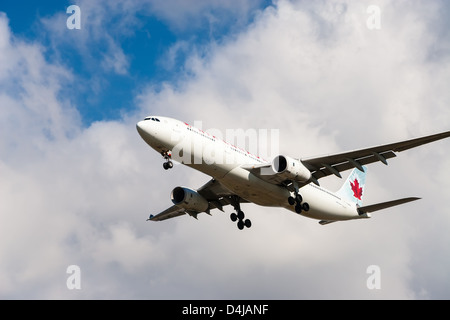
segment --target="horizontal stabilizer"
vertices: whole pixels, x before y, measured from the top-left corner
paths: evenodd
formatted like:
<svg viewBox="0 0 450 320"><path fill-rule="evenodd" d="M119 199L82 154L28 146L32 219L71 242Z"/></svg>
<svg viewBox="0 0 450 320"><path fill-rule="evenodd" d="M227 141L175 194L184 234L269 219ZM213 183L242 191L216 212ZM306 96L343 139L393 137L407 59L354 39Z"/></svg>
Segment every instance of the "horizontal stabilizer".
<svg viewBox="0 0 450 320"><path fill-rule="evenodd" d="M395 206L418 200L421 198L413 197L408 197L410 198L406 198L385 202L381 203L372 205L365 206L358 208L359 215L360 214L368 213L372 212L389 208Z"/></svg>
<svg viewBox="0 0 450 320"><path fill-rule="evenodd" d="M335 222L336 222L338 221L328 220L322 220L318 222L320 223L318 224L325 225L329 224Z"/></svg>

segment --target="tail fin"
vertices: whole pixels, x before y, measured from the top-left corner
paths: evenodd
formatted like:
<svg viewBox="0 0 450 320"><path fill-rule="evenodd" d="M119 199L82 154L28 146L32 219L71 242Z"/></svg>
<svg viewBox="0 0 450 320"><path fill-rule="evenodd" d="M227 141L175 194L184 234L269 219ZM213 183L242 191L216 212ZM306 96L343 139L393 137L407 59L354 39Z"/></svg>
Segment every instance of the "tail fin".
<svg viewBox="0 0 450 320"><path fill-rule="evenodd" d="M364 172L356 168L353 170L345 182L337 193L341 197L348 201L352 202L358 205L358 206L362 206L363 198L365 191L365 183L367 171L367 167L363 166Z"/></svg>

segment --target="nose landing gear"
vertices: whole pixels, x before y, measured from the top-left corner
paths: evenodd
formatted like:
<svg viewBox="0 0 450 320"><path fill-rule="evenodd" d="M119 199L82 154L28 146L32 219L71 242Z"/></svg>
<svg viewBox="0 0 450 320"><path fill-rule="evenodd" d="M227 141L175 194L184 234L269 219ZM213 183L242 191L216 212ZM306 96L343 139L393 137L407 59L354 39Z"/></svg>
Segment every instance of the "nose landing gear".
<svg viewBox="0 0 450 320"><path fill-rule="evenodd" d="M171 169L173 166L173 162L171 160L171 155L170 151L165 151L161 152L161 154L164 158L166 162L163 163L163 168L166 170Z"/></svg>

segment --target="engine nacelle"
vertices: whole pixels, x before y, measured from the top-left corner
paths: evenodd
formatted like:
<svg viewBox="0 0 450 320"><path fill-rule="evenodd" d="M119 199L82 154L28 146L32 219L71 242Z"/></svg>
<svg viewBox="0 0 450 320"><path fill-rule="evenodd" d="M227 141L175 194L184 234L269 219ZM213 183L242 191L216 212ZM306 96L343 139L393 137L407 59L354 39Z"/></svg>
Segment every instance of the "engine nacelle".
<svg viewBox="0 0 450 320"><path fill-rule="evenodd" d="M187 210L190 210L198 212L204 212L208 210L209 204L207 200L203 197L196 191L185 187L177 187L172 190L171 195L171 199L174 204L178 206Z"/></svg>
<svg viewBox="0 0 450 320"><path fill-rule="evenodd" d="M300 161L287 156L279 155L273 159L272 164L272 170L279 176L286 180L291 180L301 182L308 182L311 178L312 174Z"/></svg>

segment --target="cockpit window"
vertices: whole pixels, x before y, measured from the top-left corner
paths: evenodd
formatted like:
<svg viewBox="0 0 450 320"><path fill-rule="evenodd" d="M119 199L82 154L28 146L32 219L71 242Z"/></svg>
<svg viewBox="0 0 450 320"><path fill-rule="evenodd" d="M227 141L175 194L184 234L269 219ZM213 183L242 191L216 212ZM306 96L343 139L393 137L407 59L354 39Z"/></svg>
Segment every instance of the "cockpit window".
<svg viewBox="0 0 450 320"><path fill-rule="evenodd" d="M159 122L161 121L157 118L151 117L147 117L143 120L150 120L158 122Z"/></svg>

